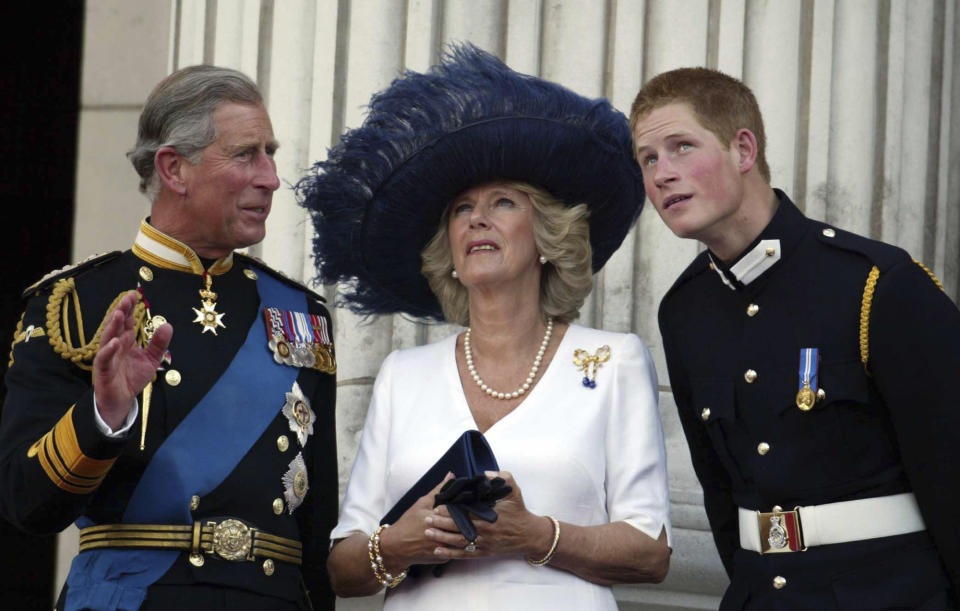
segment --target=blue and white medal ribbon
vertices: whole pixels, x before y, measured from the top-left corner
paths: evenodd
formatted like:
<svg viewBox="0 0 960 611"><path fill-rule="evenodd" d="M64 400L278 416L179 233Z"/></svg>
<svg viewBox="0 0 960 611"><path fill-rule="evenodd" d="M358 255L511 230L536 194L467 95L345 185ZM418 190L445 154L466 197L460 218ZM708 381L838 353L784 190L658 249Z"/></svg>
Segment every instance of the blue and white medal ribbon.
<svg viewBox="0 0 960 611"><path fill-rule="evenodd" d="M306 314L299 312L289 312L290 318L294 335L294 353L299 366L311 368L316 364L316 358L312 350L313 342L313 329Z"/></svg>
<svg viewBox="0 0 960 611"><path fill-rule="evenodd" d="M818 378L819 354L817 348L804 348L800 350L799 369L799 388L796 398L796 405L802 411L808 411L813 408L817 400Z"/></svg>

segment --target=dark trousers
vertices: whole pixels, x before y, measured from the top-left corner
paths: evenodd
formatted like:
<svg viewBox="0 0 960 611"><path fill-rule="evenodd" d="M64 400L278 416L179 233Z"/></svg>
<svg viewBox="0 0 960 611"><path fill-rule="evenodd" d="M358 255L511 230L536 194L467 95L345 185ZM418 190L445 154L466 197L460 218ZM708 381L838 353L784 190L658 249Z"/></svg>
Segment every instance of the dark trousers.
<svg viewBox="0 0 960 611"><path fill-rule="evenodd" d="M733 578L720 606L720 611L850 611L885 611L890 610L953 611L957 608L951 598L950 585L936 549L926 532L898 536L816 547L803 552L761 555L752 551L740 550L736 554ZM772 583L777 576L786 580L782 588L775 588Z"/></svg>

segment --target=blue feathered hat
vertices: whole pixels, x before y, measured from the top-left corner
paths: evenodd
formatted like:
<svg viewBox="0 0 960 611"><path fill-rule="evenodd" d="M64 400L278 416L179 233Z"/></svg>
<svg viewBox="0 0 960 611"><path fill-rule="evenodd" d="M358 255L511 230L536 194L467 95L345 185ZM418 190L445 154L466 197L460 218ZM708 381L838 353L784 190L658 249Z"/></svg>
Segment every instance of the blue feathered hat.
<svg viewBox="0 0 960 611"><path fill-rule="evenodd" d="M517 180L541 187L569 205L588 204L593 272L598 271L621 244L640 211L644 200L642 176L633 156L627 118L604 99L591 100L547 80L514 72L493 55L468 44L450 47L439 64L423 74L409 71L372 97L363 126L349 131L296 187L299 203L309 210L317 233L313 245L319 280L325 284L346 283L342 298L351 310L364 315L404 312L416 317L443 320L441 308L421 271L421 250L436 231L443 211L452 198L469 188L493 180Z"/></svg>

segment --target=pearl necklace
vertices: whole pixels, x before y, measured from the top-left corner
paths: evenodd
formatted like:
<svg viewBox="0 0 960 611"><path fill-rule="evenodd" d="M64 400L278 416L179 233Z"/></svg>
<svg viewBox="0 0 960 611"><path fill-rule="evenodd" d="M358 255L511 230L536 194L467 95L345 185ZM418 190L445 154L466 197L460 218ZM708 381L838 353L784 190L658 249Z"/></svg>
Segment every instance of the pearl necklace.
<svg viewBox="0 0 960 611"><path fill-rule="evenodd" d="M546 331L533 365L524 383L515 391L506 393L497 391L488 386L480 377L476 369L471 348L471 328L467 328L464 337L464 343L465 359L469 373L477 385L488 395L497 399L515 399L525 394L531 386L540 366L551 337L554 323L553 318L548 318Z"/></svg>

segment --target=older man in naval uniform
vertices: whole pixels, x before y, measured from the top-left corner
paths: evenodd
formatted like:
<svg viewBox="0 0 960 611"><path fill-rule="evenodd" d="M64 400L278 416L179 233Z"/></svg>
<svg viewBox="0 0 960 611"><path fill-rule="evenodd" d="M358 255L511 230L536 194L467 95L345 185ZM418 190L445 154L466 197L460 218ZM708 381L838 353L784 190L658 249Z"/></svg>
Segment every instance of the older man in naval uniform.
<svg viewBox="0 0 960 611"><path fill-rule="evenodd" d="M952 609L960 586L960 522L956 518L960 473L960 392L960 313L928 270L902 250L805 217L782 191L772 189L764 152L763 122L754 95L741 82L712 70L693 68L663 73L643 86L630 113L636 157L642 168L647 194L667 226L678 236L699 240L706 248L682 274L661 302L659 317L670 380L719 554L732 581L720 609L793 610Z"/></svg>
<svg viewBox="0 0 960 611"><path fill-rule="evenodd" d="M80 547L58 602L58 609L231 609L334 609L325 569L329 532L337 518L337 472L334 423L335 365L329 317L318 295L251 258L233 251L262 241L274 191L280 186L273 157L278 145L261 95L254 83L238 71L198 65L175 72L154 88L141 115L137 144L129 156L140 177L140 188L152 202L151 215L141 223L131 250L101 255L50 275L25 291L25 312L15 331L0 435L0 507L6 518L29 532L57 532L74 521L80 529Z"/></svg>

